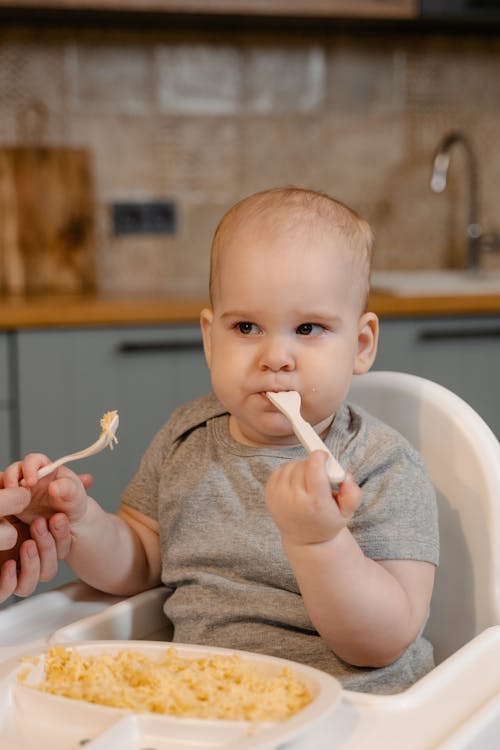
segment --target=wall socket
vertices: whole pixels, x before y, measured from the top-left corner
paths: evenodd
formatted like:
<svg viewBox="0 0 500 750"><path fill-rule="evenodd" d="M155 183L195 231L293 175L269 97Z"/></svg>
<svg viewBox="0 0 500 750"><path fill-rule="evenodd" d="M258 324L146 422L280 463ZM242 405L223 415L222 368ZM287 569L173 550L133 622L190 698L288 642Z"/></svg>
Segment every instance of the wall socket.
<svg viewBox="0 0 500 750"><path fill-rule="evenodd" d="M113 233L117 235L128 235L165 234L170 235L176 232L177 219L175 202L171 200L163 200L161 201L138 201L116 202L111 204Z"/></svg>

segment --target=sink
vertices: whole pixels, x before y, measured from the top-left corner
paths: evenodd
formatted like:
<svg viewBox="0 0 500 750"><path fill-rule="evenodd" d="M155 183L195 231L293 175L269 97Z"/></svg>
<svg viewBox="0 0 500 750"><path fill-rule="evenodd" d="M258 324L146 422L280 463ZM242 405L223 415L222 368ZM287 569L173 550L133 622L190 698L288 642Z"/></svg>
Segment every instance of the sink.
<svg viewBox="0 0 500 750"><path fill-rule="evenodd" d="M413 271L374 271L372 275L371 288L373 292L382 292L402 297L409 296L450 296L492 294L500 294L500 269L475 271L465 270L435 270Z"/></svg>

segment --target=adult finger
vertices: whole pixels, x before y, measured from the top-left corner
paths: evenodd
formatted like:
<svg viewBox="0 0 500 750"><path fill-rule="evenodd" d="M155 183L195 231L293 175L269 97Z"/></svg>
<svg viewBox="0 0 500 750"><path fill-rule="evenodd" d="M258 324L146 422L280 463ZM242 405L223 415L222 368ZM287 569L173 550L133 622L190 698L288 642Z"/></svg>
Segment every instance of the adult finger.
<svg viewBox="0 0 500 750"><path fill-rule="evenodd" d="M29 490L19 487L0 489L0 516L16 515L20 513L29 505L31 498Z"/></svg>
<svg viewBox="0 0 500 750"><path fill-rule="evenodd" d="M56 513L48 520L49 530L55 542L58 559L65 559L69 553L71 546L71 531L68 517L63 513Z"/></svg>
<svg viewBox="0 0 500 750"><path fill-rule="evenodd" d="M18 579L17 586L14 593L18 596L23 597L29 596L36 588L39 581L40 569L40 559L35 541L31 539L26 541L21 545L19 554L20 568L18 572Z"/></svg>
<svg viewBox="0 0 500 750"><path fill-rule="evenodd" d="M0 603L5 601L8 597L14 593L17 585L17 568L15 560L10 559L2 564L0 570Z"/></svg>
<svg viewBox="0 0 500 750"><path fill-rule="evenodd" d="M0 518L0 550L3 551L11 550L15 545L18 537L17 532L14 526L5 518Z"/></svg>
<svg viewBox="0 0 500 750"><path fill-rule="evenodd" d="M46 519L41 516L32 522L30 526L31 535L37 546L38 553L40 560L40 566L39 577L40 581L48 581L55 577L58 569L58 565L56 543L52 535L49 530Z"/></svg>
<svg viewBox="0 0 500 750"><path fill-rule="evenodd" d="M2 474L1 481L2 479L2 488L13 487L18 487L19 481L23 476L22 467L22 461L17 461L5 468Z"/></svg>

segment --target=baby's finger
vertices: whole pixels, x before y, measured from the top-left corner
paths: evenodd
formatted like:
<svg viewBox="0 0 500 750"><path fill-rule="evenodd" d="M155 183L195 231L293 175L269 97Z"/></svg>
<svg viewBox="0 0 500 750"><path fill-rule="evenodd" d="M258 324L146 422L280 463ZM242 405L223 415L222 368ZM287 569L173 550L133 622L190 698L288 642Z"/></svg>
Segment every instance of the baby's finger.
<svg viewBox="0 0 500 750"><path fill-rule="evenodd" d="M306 469L305 480L308 491L314 494L330 490L330 484L326 470L326 466L328 459L328 454L322 450L316 450L310 454L306 462Z"/></svg>
<svg viewBox="0 0 500 750"><path fill-rule="evenodd" d="M78 476L86 490L88 490L92 484L94 480L94 479L93 475L89 474L79 474Z"/></svg>
<svg viewBox="0 0 500 750"><path fill-rule="evenodd" d="M54 479L51 482L49 490L51 497L55 500L59 501L59 509L61 510L63 504L72 502L78 495L80 491L83 491L81 482L77 476L73 474L69 475L59 475Z"/></svg>
<svg viewBox="0 0 500 750"><path fill-rule="evenodd" d="M38 481L38 470L50 463L50 459L44 454L37 453L27 454L22 463L22 476L24 477L24 481L27 487L33 487Z"/></svg>
<svg viewBox="0 0 500 750"><path fill-rule="evenodd" d="M16 596L24 597L29 596L36 588L39 580L40 570L40 558L38 552L36 543L31 539L26 541L21 545L19 557L20 563L20 569L18 573L18 580L15 592Z"/></svg>
<svg viewBox="0 0 500 750"><path fill-rule="evenodd" d="M348 519L351 518L354 513L360 505L362 497L362 490L355 481L351 473L347 473L345 479L340 485L337 493L335 493L335 497L340 510L343 516Z"/></svg>

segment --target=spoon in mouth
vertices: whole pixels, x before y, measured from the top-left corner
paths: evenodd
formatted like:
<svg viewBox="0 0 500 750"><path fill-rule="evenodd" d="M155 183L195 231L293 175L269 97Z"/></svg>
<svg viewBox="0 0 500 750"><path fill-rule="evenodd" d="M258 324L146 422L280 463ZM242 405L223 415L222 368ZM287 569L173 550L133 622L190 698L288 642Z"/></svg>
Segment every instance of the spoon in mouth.
<svg viewBox="0 0 500 750"><path fill-rule="evenodd" d="M329 457L326 466L327 474L332 486L336 486L345 480L345 471L333 456L323 441L313 428L301 415L301 398L299 393L295 391L283 391L277 392L267 391L266 395L273 405L283 414L289 419L295 434L308 453L310 453L315 450L322 450L327 453Z"/></svg>

